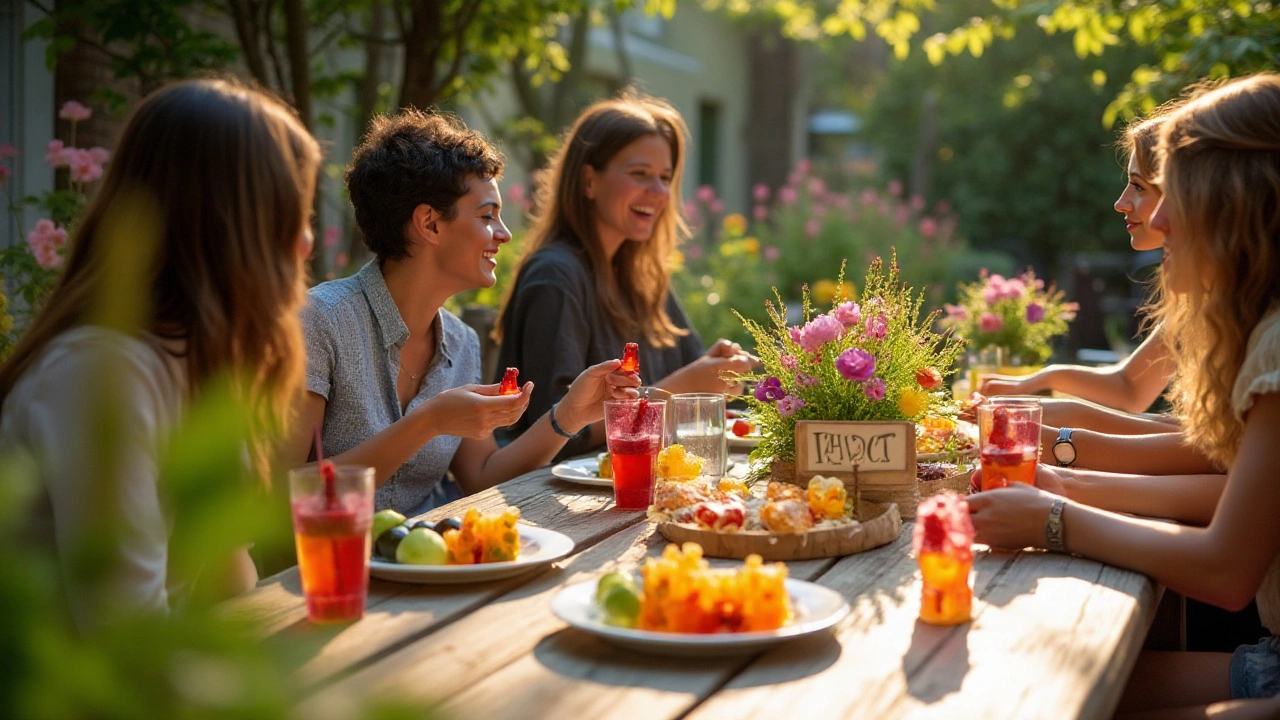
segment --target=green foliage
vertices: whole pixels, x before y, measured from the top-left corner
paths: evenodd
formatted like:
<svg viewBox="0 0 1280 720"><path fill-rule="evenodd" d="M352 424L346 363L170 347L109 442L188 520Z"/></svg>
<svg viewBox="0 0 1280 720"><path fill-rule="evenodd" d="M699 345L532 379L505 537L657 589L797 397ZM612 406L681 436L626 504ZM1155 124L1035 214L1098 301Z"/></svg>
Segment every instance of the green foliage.
<svg viewBox="0 0 1280 720"><path fill-rule="evenodd" d="M937 313L921 316L923 297L901 282L896 257L891 258L887 273L880 257L870 263L858 301L860 318L846 327L838 338L825 342L812 353L813 342L803 338L817 315L807 288L802 291L803 329L789 325L783 298L776 294L777 304L766 302L768 322L740 318L753 339L763 370L739 377L757 383L756 394L746 397L763 438L751 455L752 460L794 460L794 427L798 420L894 421L916 419L944 403L944 392L928 393L918 385L916 370L923 368L936 368L942 376L949 374L964 343L931 330ZM837 357L855 348L872 354L876 359L874 377L884 381L885 392L881 400L872 399L865 390L869 383L849 381L837 370ZM761 397L761 383L776 378L788 397L783 399ZM882 313L886 328L882 340L866 330L868 320ZM834 300L823 322L838 322L840 299ZM792 413L787 409L788 398L799 398L804 404ZM843 265L836 284L843 287ZM796 340L797 329L803 339Z"/></svg>

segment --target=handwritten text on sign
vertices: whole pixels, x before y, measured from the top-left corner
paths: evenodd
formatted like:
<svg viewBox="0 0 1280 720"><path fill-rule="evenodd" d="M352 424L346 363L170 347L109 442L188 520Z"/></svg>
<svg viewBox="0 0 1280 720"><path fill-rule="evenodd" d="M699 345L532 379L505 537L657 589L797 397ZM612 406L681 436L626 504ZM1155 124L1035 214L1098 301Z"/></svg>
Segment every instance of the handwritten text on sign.
<svg viewBox="0 0 1280 720"><path fill-rule="evenodd" d="M798 453L802 473L849 472L857 465L861 472L903 471L908 469L908 441L915 443L911 423L829 422L804 421L797 424L796 430L798 443L803 445L803 452Z"/></svg>

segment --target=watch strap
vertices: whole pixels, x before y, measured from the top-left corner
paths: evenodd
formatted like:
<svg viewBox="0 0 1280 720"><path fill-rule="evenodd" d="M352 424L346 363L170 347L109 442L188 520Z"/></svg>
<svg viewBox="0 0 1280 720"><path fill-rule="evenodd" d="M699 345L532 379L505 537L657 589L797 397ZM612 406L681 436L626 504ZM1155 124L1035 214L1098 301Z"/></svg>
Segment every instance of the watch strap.
<svg viewBox="0 0 1280 720"><path fill-rule="evenodd" d="M581 430L577 433L567 433L557 422L555 414L558 403L556 403L551 406L549 413L550 425L555 433L563 437L570 439L574 439L580 434Z"/></svg>
<svg viewBox="0 0 1280 720"><path fill-rule="evenodd" d="M1066 467L1073 465L1077 458L1077 454L1076 449L1072 440L1073 433L1073 429L1069 427L1060 428L1058 437L1051 447L1051 452L1055 461L1059 466ZM1070 446L1072 452L1072 456L1070 460L1065 462L1059 459L1057 451L1058 446L1064 444Z"/></svg>

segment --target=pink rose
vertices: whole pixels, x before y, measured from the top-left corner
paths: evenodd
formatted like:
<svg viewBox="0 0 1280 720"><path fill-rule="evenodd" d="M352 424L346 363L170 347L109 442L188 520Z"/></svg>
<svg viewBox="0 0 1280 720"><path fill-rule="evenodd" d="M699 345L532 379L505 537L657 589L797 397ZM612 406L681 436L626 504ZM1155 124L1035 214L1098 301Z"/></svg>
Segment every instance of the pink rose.
<svg viewBox="0 0 1280 720"><path fill-rule="evenodd" d="M1022 279L1014 278L1005 283L1002 296L1006 299L1011 299L1016 300L1021 299L1027 290L1026 284Z"/></svg>
<svg viewBox="0 0 1280 720"><path fill-rule="evenodd" d="M882 340L887 335L887 318L884 313L878 313L874 316L868 316L866 320L866 333L867 337L878 340Z"/></svg>
<svg viewBox="0 0 1280 720"><path fill-rule="evenodd" d="M91 148L87 151L93 159L94 162L98 164L104 164L110 160L110 152L104 148L97 146Z"/></svg>
<svg viewBox="0 0 1280 720"><path fill-rule="evenodd" d="M54 169L65 166L67 163L64 153L64 143L60 140L54 139L49 142L46 148L45 157L46 162Z"/></svg>
<svg viewBox="0 0 1280 720"><path fill-rule="evenodd" d="M936 236L938 232L938 224L936 220L931 217L925 217L920 220L918 227L920 234L926 238L932 238Z"/></svg>
<svg viewBox="0 0 1280 720"><path fill-rule="evenodd" d="M62 258L58 251L66 243L66 231L55 224L51 219L40 219L27 236L28 247L39 265L45 269L53 269L61 265Z"/></svg>
<svg viewBox="0 0 1280 720"><path fill-rule="evenodd" d="M864 384L863 388L865 396L872 401L877 401L881 400L885 397L886 387L886 382L881 378L873 378Z"/></svg>
<svg viewBox="0 0 1280 720"><path fill-rule="evenodd" d="M73 100L64 104L59 112L59 118L73 122L85 121L92 117L92 110L88 107Z"/></svg>
<svg viewBox="0 0 1280 720"><path fill-rule="evenodd" d="M1003 328L1004 321L1001 316L991 312L984 312L979 318L979 328L981 332L991 334L999 331Z"/></svg>
<svg viewBox="0 0 1280 720"><path fill-rule="evenodd" d="M76 150L68 160L71 178L74 182L93 182L100 178L103 173L102 166L95 162L91 153L83 150Z"/></svg>
<svg viewBox="0 0 1280 720"><path fill-rule="evenodd" d="M987 283L983 290L983 297L985 302L989 305L993 305L1004 297L1006 281L1002 275L996 274L992 274L987 279Z"/></svg>
<svg viewBox="0 0 1280 720"><path fill-rule="evenodd" d="M806 222L804 230L808 237L814 237L818 235L822 227L821 222L815 218L811 218Z"/></svg>
<svg viewBox="0 0 1280 720"><path fill-rule="evenodd" d="M848 301L837 306L834 312L836 318L843 326L847 328L855 326L860 323L862 318L860 306L856 302Z"/></svg>
<svg viewBox="0 0 1280 720"><path fill-rule="evenodd" d="M822 346L841 337L844 329L838 320L828 315L821 315L816 317L804 326L799 344L804 350L810 353L817 353Z"/></svg>
<svg viewBox="0 0 1280 720"><path fill-rule="evenodd" d="M794 187L788 185L781 188L778 192L778 197L779 201L786 205L792 205L797 199L798 195Z"/></svg>
<svg viewBox="0 0 1280 720"><path fill-rule="evenodd" d="M845 379L854 382L865 382L873 375L876 367L876 360L875 356L859 348L849 348L840 353L835 364L837 372Z"/></svg>
<svg viewBox="0 0 1280 720"><path fill-rule="evenodd" d="M758 183L753 188L752 194L755 201L759 203L767 202L770 194L770 188L765 183Z"/></svg>
<svg viewBox="0 0 1280 720"><path fill-rule="evenodd" d="M765 260L771 263L777 261L780 257L780 249L776 246L772 245L764 246L762 253Z"/></svg>
<svg viewBox="0 0 1280 720"><path fill-rule="evenodd" d="M783 417L789 417L805 406L805 402L801 399L793 395L789 394L778 400L776 407L779 415Z"/></svg>

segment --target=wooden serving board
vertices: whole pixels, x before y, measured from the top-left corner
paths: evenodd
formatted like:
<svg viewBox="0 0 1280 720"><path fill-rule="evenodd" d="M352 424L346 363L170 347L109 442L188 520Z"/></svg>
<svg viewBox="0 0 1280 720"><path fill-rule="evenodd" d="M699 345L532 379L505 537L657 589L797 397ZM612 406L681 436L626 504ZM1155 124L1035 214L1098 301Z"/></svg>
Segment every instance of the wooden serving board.
<svg viewBox="0 0 1280 720"><path fill-rule="evenodd" d="M756 554L769 561L787 561L846 556L878 547L894 541L900 534L902 522L897 505L891 503L886 505L870 505L874 517L856 525L811 530L803 533L775 533L760 531L748 531L733 533L722 533L703 529L694 525L669 522L659 523L657 529L664 538L675 543L694 542L701 544L705 557L744 558L751 554Z"/></svg>

